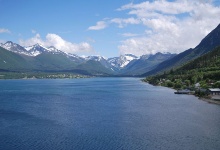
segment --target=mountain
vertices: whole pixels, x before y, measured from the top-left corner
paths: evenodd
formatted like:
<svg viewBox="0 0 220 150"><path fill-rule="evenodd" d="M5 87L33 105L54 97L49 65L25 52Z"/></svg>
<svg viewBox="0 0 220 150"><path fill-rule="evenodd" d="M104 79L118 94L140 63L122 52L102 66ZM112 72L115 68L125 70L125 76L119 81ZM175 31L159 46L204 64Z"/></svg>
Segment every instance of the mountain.
<svg viewBox="0 0 220 150"><path fill-rule="evenodd" d="M100 56L90 56L86 58L80 57L74 54L67 53L59 50L52 46L47 48L39 44L36 44L32 46L26 47L25 48L15 43L9 41L4 44L0 44L0 55L1 53L0 60L0 71L14 71L23 72L27 71L29 72L33 71L48 72L69 72L90 75L105 75L114 74L114 71L112 69L113 66L110 65L106 59Z"/></svg>
<svg viewBox="0 0 220 150"><path fill-rule="evenodd" d="M158 64L175 56L177 54L173 54L167 53L165 54L161 53L157 53L153 55L144 55L142 56L138 59L136 59L130 62L126 67L122 69L120 73L124 75L129 75L134 76L142 74L155 68Z"/></svg>
<svg viewBox="0 0 220 150"><path fill-rule="evenodd" d="M18 44L14 43L10 41L7 42L3 44L0 44L0 46L12 52L25 55L29 55L30 56L29 52L23 47Z"/></svg>
<svg viewBox="0 0 220 150"><path fill-rule="evenodd" d="M121 55L118 57L109 58L108 61L110 64L119 70L123 68L127 65L133 60L138 59L138 57L134 55L130 54L124 54L126 55Z"/></svg>
<svg viewBox="0 0 220 150"><path fill-rule="evenodd" d="M87 73L86 75L104 76L111 76L115 74L115 72L109 68L106 67L102 65L103 64L99 61L91 60L89 60L79 65L75 68L78 71L86 71Z"/></svg>
<svg viewBox="0 0 220 150"><path fill-rule="evenodd" d="M218 47L213 50L209 52L204 55L199 57L188 63L174 70L172 70L163 74L150 77L149 76L146 80L152 84L161 84L165 86L169 86L171 87L177 85L177 84L182 85L189 86L193 86L194 84L199 82L202 88L213 87L217 86L216 87L220 88L220 85L218 81L220 80L220 47Z"/></svg>
<svg viewBox="0 0 220 150"><path fill-rule="evenodd" d="M165 61L161 63L155 68L154 69L143 74L141 75L143 76L147 76L152 75L163 72L163 71L167 71L173 68L175 68L182 65L203 55L212 50L216 47L220 45L220 25L219 25L207 35L195 48L191 49L189 49L177 55L172 58Z"/></svg>
<svg viewBox="0 0 220 150"><path fill-rule="evenodd" d="M51 51L47 48L39 44L35 44L35 45L27 47L24 48L28 51L30 57L31 56L36 56L45 52L49 52Z"/></svg>
<svg viewBox="0 0 220 150"><path fill-rule="evenodd" d="M85 60L90 61L94 61L99 62L106 68L112 68L111 64L109 64L109 63L104 57L100 56L89 56L85 58Z"/></svg>
<svg viewBox="0 0 220 150"><path fill-rule="evenodd" d="M28 61L20 55L17 54L2 47L0 47L0 71L7 71L5 72L12 71L17 71L28 70L32 68L32 65L28 63Z"/></svg>
<svg viewBox="0 0 220 150"><path fill-rule="evenodd" d="M23 47L10 41L0 45L2 48L2 53L5 53L4 61L2 56L2 62L7 61L7 65L3 62L0 69L11 71L26 71L55 72L59 71L60 72L72 72L90 75L118 76L134 76L139 75L143 73L156 67L158 63L159 63L172 57L174 54L166 54L158 53L154 55L144 55L140 57L130 54L120 55L122 56L107 59L101 56L95 56L81 57L74 54L64 52L59 50L52 46L48 47L44 47L43 45L37 44L27 47ZM13 61L20 59L16 63ZM11 55L9 57L5 55Z"/></svg>

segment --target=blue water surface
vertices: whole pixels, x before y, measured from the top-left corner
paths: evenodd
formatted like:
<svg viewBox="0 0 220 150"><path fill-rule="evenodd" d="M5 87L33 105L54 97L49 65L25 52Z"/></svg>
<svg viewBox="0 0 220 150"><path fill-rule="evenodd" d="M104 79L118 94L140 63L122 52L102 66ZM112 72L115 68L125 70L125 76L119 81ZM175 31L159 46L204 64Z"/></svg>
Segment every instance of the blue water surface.
<svg viewBox="0 0 220 150"><path fill-rule="evenodd" d="M90 78L86 79L69 79L63 80L59 79L53 80L0 80L0 149L3 150L66 150L115 150L119 149L128 150L216 150L220 149L220 106L212 104L202 101L191 95L175 95L174 90L163 87L156 87L142 82L137 78Z"/></svg>

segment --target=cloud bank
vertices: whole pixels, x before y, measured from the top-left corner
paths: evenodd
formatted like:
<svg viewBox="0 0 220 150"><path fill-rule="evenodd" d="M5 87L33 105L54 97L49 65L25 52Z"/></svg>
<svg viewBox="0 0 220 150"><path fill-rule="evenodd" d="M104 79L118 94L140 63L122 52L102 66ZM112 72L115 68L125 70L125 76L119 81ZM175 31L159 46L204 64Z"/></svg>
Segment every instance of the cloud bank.
<svg viewBox="0 0 220 150"><path fill-rule="evenodd" d="M139 4L134 4L132 3L125 5L118 9L118 11L128 10L130 15L134 15L136 20L139 20L142 25L146 27L145 35L141 37L129 38L121 42L121 45L118 46L120 53L124 54L127 53L133 53L137 55L148 54L152 54L158 52L165 52L178 53L183 51L189 48L193 48L212 30L220 23L220 8L213 5L211 1L182 0L178 0L171 2L164 0L158 0L151 2L147 1Z"/></svg>
<svg viewBox="0 0 220 150"><path fill-rule="evenodd" d="M91 45L89 43L85 42L77 43L79 44L69 42L61 38L59 35L50 33L48 35L47 33L45 40L42 39L40 35L41 34L37 34L33 37L29 39L25 40L20 39L19 42L20 45L26 46L30 46L35 44L38 43L46 47L53 46L60 50L61 50L65 52L72 53L78 53L89 52L93 51L93 49Z"/></svg>
<svg viewBox="0 0 220 150"><path fill-rule="evenodd" d="M127 39L121 41L121 44L117 46L121 54L131 53L137 55L149 54L153 54L159 52L164 52L179 53L190 48L194 48L204 37L220 23L220 7L214 5L214 2L211 0L176 0L172 1L164 0L157 0L153 1L146 1L138 4L130 3L119 8L116 10L118 11L127 13L125 18L121 18L103 19L103 21L99 21L96 26L89 27L89 29L98 30L104 29L112 24L117 24L118 28L125 28L130 25L135 25L140 26L143 30L143 34L137 33L136 34L134 30L119 34ZM134 35L140 35L138 36L132 36Z"/></svg>

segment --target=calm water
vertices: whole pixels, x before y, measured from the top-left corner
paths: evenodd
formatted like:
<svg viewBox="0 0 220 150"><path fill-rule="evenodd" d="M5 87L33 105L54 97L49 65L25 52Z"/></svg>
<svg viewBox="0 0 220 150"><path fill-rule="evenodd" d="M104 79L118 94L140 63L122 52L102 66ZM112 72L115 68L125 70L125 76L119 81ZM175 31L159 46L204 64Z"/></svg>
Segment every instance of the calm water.
<svg viewBox="0 0 220 150"><path fill-rule="evenodd" d="M200 101L196 97L187 95L175 95L172 89L161 87L155 87L142 82L138 79L130 78L93 78L89 79L57 80L0 80L0 150L14 149L29 150L49 150L63 149L84 150L115 150L119 149L130 150L216 150L220 149L220 106Z"/></svg>

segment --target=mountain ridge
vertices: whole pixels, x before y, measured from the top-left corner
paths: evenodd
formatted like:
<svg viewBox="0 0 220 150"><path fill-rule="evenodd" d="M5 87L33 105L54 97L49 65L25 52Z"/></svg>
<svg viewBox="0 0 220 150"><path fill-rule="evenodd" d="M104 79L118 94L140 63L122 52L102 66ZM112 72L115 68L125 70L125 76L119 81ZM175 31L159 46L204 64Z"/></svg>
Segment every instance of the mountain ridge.
<svg viewBox="0 0 220 150"><path fill-rule="evenodd" d="M93 56L81 57L77 55L61 51L52 46L48 47L45 47L39 44L37 44L27 47L23 47L18 44L9 41L0 45L3 48L13 53L13 56L17 54L21 58L24 65L22 70L32 71L30 70L37 71L60 71L65 70L81 72L85 72L90 75L97 74L102 75L100 74L111 76L117 75L118 76L130 75L134 76L143 72L137 70L141 67L137 67L138 63L134 63L139 61L139 59L146 60L150 58L155 55L149 55L149 57L145 55L138 57L132 54L125 54L118 57L108 58L108 59L101 56ZM125 68L133 63L133 70L128 73L128 68ZM7 69L13 71L21 69L19 66L18 69L12 67L12 68L8 67ZM159 61L161 62L164 60L169 58L165 58ZM162 55L168 55L166 54L161 54ZM94 66L90 65L93 64ZM154 54L157 55L159 54ZM148 63L150 62L145 62Z"/></svg>

